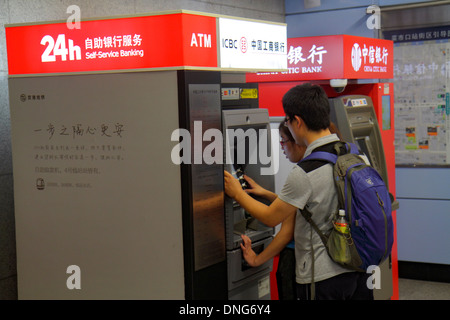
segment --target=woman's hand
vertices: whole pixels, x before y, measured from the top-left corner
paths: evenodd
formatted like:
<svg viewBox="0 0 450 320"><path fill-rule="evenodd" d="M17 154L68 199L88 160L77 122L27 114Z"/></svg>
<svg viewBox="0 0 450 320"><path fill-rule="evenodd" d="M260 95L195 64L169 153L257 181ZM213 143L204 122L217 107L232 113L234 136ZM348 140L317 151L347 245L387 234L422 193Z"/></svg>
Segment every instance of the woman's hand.
<svg viewBox="0 0 450 320"><path fill-rule="evenodd" d="M262 187L253 180L253 179L246 175L244 175L244 179L248 182L249 186L245 191L250 194L253 194L257 196L264 196L264 194L268 191Z"/></svg>
<svg viewBox="0 0 450 320"><path fill-rule="evenodd" d="M275 193L268 190L264 188L255 182L253 179L246 175L244 175L245 180L248 182L249 186L250 187L244 190L249 194L250 194L264 198L272 202L278 197Z"/></svg>
<svg viewBox="0 0 450 320"><path fill-rule="evenodd" d="M249 265L253 267L257 267L258 265L256 260L257 254L252 250L251 245L251 241L249 237L245 235L241 235L242 240L243 238L243 243L240 244L241 248L243 252L243 256Z"/></svg>

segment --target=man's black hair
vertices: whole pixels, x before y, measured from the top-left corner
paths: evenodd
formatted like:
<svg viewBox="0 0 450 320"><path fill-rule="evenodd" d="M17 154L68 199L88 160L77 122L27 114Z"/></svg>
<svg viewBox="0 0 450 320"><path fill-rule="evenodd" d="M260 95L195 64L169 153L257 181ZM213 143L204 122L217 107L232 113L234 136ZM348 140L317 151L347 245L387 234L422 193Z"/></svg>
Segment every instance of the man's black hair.
<svg viewBox="0 0 450 320"><path fill-rule="evenodd" d="M330 126L330 107L328 98L323 88L317 85L313 85L309 83L304 83L306 84L298 85L292 88L283 96L282 103L285 114L292 120L296 115L301 117L309 129L313 131L318 131L326 129Z"/></svg>

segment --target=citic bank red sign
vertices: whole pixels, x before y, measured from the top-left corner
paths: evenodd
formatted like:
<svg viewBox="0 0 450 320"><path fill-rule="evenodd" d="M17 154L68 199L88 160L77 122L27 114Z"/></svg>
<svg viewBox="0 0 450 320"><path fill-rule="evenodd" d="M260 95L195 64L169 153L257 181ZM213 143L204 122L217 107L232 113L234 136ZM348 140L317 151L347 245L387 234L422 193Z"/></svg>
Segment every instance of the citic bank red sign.
<svg viewBox="0 0 450 320"><path fill-rule="evenodd" d="M393 42L389 40L376 39L345 35L337 35L335 36L326 36L295 38L287 38L287 45L288 48L287 55L288 70L284 72L271 72L247 73L247 81L252 82L278 81L317 80L340 79L393 78Z"/></svg>

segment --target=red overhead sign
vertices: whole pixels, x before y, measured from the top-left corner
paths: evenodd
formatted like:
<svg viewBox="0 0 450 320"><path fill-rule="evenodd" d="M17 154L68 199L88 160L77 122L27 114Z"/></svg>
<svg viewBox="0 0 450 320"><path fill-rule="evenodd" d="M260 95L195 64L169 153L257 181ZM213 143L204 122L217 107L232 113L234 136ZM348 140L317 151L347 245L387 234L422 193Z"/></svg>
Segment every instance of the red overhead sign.
<svg viewBox="0 0 450 320"><path fill-rule="evenodd" d="M70 29L63 23L6 27L6 32L9 75L76 72L152 68L186 66L209 67L217 67L216 26L216 17L178 13L173 14L90 21L82 21L80 29Z"/></svg>
<svg viewBox="0 0 450 320"><path fill-rule="evenodd" d="M189 68L224 69L237 69L245 71L268 70L286 70L286 24L268 23L261 21L243 21L230 17L224 18L207 14L181 11L173 13L123 18L83 21L80 29L69 29L66 22L30 25L14 25L6 26L8 65L10 75L31 75L145 69Z"/></svg>
<svg viewBox="0 0 450 320"><path fill-rule="evenodd" d="M369 38L346 35L334 35L332 36L325 36L294 38L288 38L287 43L287 56L288 70L284 72L271 72L247 73L247 82L295 81L341 79L393 78L393 42L388 40Z"/></svg>

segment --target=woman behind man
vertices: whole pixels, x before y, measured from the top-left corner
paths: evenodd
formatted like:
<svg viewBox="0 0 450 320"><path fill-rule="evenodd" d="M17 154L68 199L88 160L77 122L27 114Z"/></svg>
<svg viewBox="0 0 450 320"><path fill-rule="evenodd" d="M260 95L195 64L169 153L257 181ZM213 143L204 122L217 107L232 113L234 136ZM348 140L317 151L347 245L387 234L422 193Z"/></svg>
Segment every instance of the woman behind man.
<svg viewBox="0 0 450 320"><path fill-rule="evenodd" d="M279 254L279 259L276 276L277 280L278 294L280 300L296 300L295 263L295 254L293 237L294 233L295 217L293 216L283 221L280 229L270 244L258 255L252 250L250 237L242 234L243 243L241 246L244 258L251 267L258 267ZM280 142L281 147L288 160L293 163L298 163L303 157L306 149L306 145L300 145L295 143L294 139L289 130L282 121L279 126ZM251 194L266 198L270 201L274 201L277 197L276 194L259 186L254 180L247 176L245 177L251 187L245 190ZM330 128L331 133L336 133L340 139L338 130L332 122Z"/></svg>
<svg viewBox="0 0 450 320"><path fill-rule="evenodd" d="M278 294L280 300L295 300L295 255L293 238L295 221L295 216L287 219L282 223L279 231L267 248L258 255L252 250L250 238L245 235L241 235L244 243L240 245L245 259L249 265L255 267L263 264L280 253L278 266L276 275L277 279ZM292 163L296 163L302 159L305 151L307 147L296 144L288 128L284 126L284 120L279 126L280 142L283 152ZM271 201L278 197L276 194L263 188L257 184L249 177L245 175L245 179L249 182L251 188L247 189L248 193L263 197Z"/></svg>

